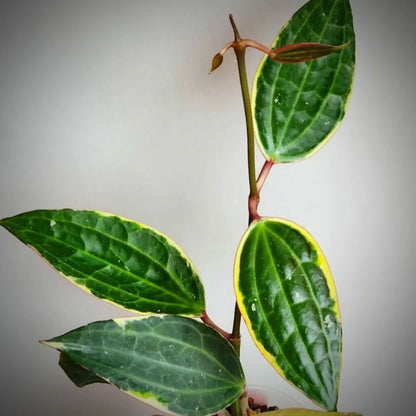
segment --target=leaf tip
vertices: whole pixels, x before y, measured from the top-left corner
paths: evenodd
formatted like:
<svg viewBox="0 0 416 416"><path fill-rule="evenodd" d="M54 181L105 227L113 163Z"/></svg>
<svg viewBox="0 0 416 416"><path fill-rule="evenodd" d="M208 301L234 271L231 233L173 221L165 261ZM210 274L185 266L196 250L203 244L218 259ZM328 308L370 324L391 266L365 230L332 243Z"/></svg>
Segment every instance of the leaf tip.
<svg viewBox="0 0 416 416"><path fill-rule="evenodd" d="M0 226L2 226L7 229L7 226L6 225L9 218L1 218L0 221Z"/></svg>
<svg viewBox="0 0 416 416"><path fill-rule="evenodd" d="M52 340L39 340L39 343L42 345L52 348L56 350L62 351L64 349L64 345L63 343L55 342Z"/></svg>

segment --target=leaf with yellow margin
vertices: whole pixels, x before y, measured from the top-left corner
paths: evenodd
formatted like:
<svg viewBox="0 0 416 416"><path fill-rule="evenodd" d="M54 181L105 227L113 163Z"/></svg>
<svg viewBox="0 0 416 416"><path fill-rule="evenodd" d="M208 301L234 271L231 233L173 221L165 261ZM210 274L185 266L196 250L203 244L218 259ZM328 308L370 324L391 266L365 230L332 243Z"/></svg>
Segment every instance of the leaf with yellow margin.
<svg viewBox="0 0 416 416"><path fill-rule="evenodd" d="M242 315L257 346L265 357L280 374L310 398L328 410L336 411L341 361L341 322L334 282L326 260L321 250L310 234L300 226L286 220L274 218L263 218L253 222L243 237L237 252L234 271L236 298Z"/></svg>
<svg viewBox="0 0 416 416"><path fill-rule="evenodd" d="M329 140L343 118L352 87L355 62L355 38L351 8L348 0L311 0L298 10L272 43L271 48L280 51L281 61L291 62L299 54L304 59L302 48L294 48L296 44L313 44L340 45L338 52L329 46L314 47L316 58L326 50L330 55L298 64L276 63L273 56L267 56L262 60L255 77L253 89L253 110L256 134L260 148L267 159L276 163L282 163L298 161L315 153Z"/></svg>
<svg viewBox="0 0 416 416"><path fill-rule="evenodd" d="M167 313L200 317L205 309L204 289L194 266L182 250L169 238L151 227L110 214L96 211L61 209L59 210L35 210L0 220L0 224L24 243L35 250L40 256L70 281L89 293L100 298L129 310L144 313Z"/></svg>

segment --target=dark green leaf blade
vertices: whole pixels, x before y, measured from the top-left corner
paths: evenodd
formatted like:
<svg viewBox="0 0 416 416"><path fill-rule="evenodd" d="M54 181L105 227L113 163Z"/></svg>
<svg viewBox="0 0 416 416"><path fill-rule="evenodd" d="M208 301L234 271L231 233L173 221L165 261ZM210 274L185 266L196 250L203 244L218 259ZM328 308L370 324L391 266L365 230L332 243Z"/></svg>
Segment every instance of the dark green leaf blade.
<svg viewBox="0 0 416 416"><path fill-rule="evenodd" d="M297 387L313 400L329 410L336 410L341 359L341 323L335 286L328 265L322 252L308 232L297 225L286 220L269 218L257 220L248 229L241 242L237 253L235 265L235 288L238 305L254 340L262 353L280 374Z"/></svg>
<svg viewBox="0 0 416 416"><path fill-rule="evenodd" d="M94 373L81 366L73 360L65 353L60 353L59 361L59 365L74 384L78 387L83 387L90 384L97 383L108 383L107 381L98 376Z"/></svg>
<svg viewBox="0 0 416 416"><path fill-rule="evenodd" d="M256 74L253 90L253 112L258 143L266 158L276 163L281 163L297 161L311 155L317 151L329 140L344 116L352 85L355 61L355 39L351 9L348 0L313 0L304 5L293 17L272 44L271 50L296 43L311 42L332 45L349 44L340 51L306 63L292 64L279 64L269 57L263 59Z"/></svg>
<svg viewBox="0 0 416 416"><path fill-rule="evenodd" d="M185 317L155 315L150 317L118 319L93 323L77 329L43 343L68 355L72 360L133 396L161 410L166 410L175 414L196 416L212 414L226 407L233 402L243 393L245 385L244 375L238 358L232 346L217 332L204 324Z"/></svg>
<svg viewBox="0 0 416 416"><path fill-rule="evenodd" d="M65 210L37 210L0 220L0 224L22 241L36 251L56 269L71 281L89 293L130 310L146 313L169 313L200 317L205 308L204 290L196 271L188 258L170 239L150 227L112 215L94 211Z"/></svg>

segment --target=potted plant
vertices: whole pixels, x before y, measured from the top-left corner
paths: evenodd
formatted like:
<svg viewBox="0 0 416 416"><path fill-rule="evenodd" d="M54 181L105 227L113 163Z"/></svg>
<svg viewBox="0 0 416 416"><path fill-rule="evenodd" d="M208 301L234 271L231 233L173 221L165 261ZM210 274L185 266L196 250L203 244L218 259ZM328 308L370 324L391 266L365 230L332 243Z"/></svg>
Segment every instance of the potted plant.
<svg viewBox="0 0 416 416"><path fill-rule="evenodd" d="M95 322L42 342L60 352L59 364L78 387L97 382L108 383L163 411L188 416L218 415L247 416L257 412L249 402L243 368L239 355L241 338L240 326L243 319L258 349L280 374L331 415L337 415L338 387L341 367L342 333L340 314L334 281L322 250L308 231L287 219L261 216L258 207L263 186L274 164L295 162L311 156L325 144L342 120L351 90L354 69L355 43L351 8L348 0L311 0L298 10L269 47L240 36L236 23L229 15L235 38L213 57L211 72L220 66L227 51L233 48L236 57L246 120L249 189L248 208L248 226L237 248L234 270L235 306L233 326L230 332L215 324L206 310L204 287L193 263L174 241L150 226L102 212L67 209L30 211L0 220L0 224L33 249L67 279L93 295L141 315L136 317ZM256 48L265 55L255 76L251 97L245 67L246 48ZM264 415L274 416L319 415L322 411L299 409L272 409L265 410ZM265 160L261 170L256 169L255 140Z"/></svg>

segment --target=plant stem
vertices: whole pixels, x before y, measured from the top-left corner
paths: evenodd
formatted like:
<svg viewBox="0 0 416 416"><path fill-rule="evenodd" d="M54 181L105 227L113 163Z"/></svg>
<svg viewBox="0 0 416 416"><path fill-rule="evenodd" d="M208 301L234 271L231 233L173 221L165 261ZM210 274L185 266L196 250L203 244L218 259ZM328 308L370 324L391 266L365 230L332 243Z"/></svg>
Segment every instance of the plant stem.
<svg viewBox="0 0 416 416"><path fill-rule="evenodd" d="M257 207L259 199L259 194L257 186L255 166L255 152L254 127L247 76L245 57L246 46L242 41L232 16L230 14L230 22L234 31L235 39L233 47L237 60L240 84L242 95L246 122L247 144L248 172L250 193L249 194L248 208L249 212L249 224L255 219L259 217L257 213ZM235 306L233 326L231 338L231 341L239 357L240 353L241 335L240 329L241 323L241 313L236 302ZM242 416L241 400L236 400L231 406L231 416Z"/></svg>
<svg viewBox="0 0 416 416"><path fill-rule="evenodd" d="M235 304L234 319L233 324L233 328L232 333L230 339L230 341L236 351L238 356L240 355L241 337L240 331L241 319L241 314L237 304L236 302Z"/></svg>
<svg viewBox="0 0 416 416"><path fill-rule="evenodd" d="M252 114L249 89L248 84L245 57L246 44L241 42L241 39L231 14L230 19L235 35L234 50L237 60L239 76L244 108L246 122L247 142L248 172L249 176L250 198L258 200L259 196L256 182L255 161L255 151L254 128L253 118Z"/></svg>
<svg viewBox="0 0 416 416"><path fill-rule="evenodd" d="M214 329L218 332L225 338L230 341L231 341L233 335L225 331L213 322L207 314L206 310L205 312L204 310L203 313L201 317L201 320L207 325Z"/></svg>
<svg viewBox="0 0 416 416"><path fill-rule="evenodd" d="M230 341L234 348L238 356L240 356L241 336L240 330L241 322L241 313L238 306L236 301L235 306L233 326L231 337ZM238 399L230 406L231 416L242 416L241 399Z"/></svg>
<svg viewBox="0 0 416 416"><path fill-rule="evenodd" d="M257 187L259 194L265 181L270 171L274 164L274 162L269 160L266 160L263 166L257 179Z"/></svg>

